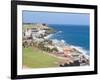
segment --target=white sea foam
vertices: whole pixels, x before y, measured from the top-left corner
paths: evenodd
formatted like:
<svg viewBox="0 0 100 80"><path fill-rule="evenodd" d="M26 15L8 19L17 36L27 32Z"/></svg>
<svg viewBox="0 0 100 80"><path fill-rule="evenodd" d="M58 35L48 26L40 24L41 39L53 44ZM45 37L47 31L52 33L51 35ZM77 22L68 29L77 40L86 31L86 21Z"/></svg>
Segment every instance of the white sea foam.
<svg viewBox="0 0 100 80"><path fill-rule="evenodd" d="M54 34L57 35L60 33L62 33L62 31L59 31Z"/></svg>
<svg viewBox="0 0 100 80"><path fill-rule="evenodd" d="M55 34L49 34L49 35L43 38L47 39L49 39Z"/></svg>
<svg viewBox="0 0 100 80"><path fill-rule="evenodd" d="M58 44L60 43L65 44L66 43L65 40L64 40L52 39L53 43L57 43L55 44L59 43Z"/></svg>
<svg viewBox="0 0 100 80"><path fill-rule="evenodd" d="M54 44L58 44L60 41L61 40L53 39L52 40Z"/></svg>
<svg viewBox="0 0 100 80"><path fill-rule="evenodd" d="M87 57L85 58L89 58L89 54L88 56L89 51L79 46L77 46L66 43L66 41L62 39L63 40L53 39L52 38L53 43L57 46L56 47L58 46L59 49L62 50L63 46L68 46L72 48L74 48L80 52L84 55ZM49 39L55 35L59 35L57 34L62 33L62 31L58 31L57 33L53 34L51 34L45 37L47 39ZM60 47L61 47L61 48L60 49Z"/></svg>
<svg viewBox="0 0 100 80"><path fill-rule="evenodd" d="M58 31L58 33L62 33L62 31Z"/></svg>
<svg viewBox="0 0 100 80"><path fill-rule="evenodd" d="M89 58L89 54L88 56L89 51L79 46L70 45L71 48L74 48L80 52L84 55L87 57L85 58Z"/></svg>
<svg viewBox="0 0 100 80"><path fill-rule="evenodd" d="M65 40L61 40L62 43L65 43Z"/></svg>
<svg viewBox="0 0 100 80"><path fill-rule="evenodd" d="M43 38L48 39L49 39L53 37L53 36L58 34L61 33L62 33L62 31L58 31L58 32L54 34L50 34L47 36Z"/></svg>
<svg viewBox="0 0 100 80"><path fill-rule="evenodd" d="M62 46L69 46L70 48L75 48L77 50L87 57L86 58L89 58L89 56L88 53L90 52L87 50L79 46L74 46L74 45L72 45L65 42L65 40L57 40L57 39L52 39L53 43L56 44L56 46L62 47L63 48ZM60 46L61 45L61 46Z"/></svg>

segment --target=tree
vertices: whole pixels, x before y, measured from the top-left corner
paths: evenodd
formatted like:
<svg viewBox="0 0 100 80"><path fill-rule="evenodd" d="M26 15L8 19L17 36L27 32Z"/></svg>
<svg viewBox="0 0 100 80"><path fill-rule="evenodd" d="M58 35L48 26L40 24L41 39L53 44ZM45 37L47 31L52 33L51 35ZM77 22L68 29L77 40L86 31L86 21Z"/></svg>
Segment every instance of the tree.
<svg viewBox="0 0 100 80"><path fill-rule="evenodd" d="M58 50L55 46L54 48L52 48L51 52L55 51L58 52Z"/></svg>

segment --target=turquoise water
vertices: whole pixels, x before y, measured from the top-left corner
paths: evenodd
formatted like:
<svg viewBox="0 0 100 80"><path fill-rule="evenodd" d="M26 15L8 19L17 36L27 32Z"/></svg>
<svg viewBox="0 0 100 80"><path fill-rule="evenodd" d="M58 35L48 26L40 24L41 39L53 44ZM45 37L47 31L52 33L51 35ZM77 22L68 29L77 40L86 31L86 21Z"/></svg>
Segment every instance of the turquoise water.
<svg viewBox="0 0 100 80"><path fill-rule="evenodd" d="M52 37L52 39L63 40L68 44L81 47L84 49L89 51L90 47L89 44L90 46L89 41L90 41L89 38L89 26L87 26L79 25L81 26L77 25L79 26L73 25L63 25L49 24L49 26L53 28L53 29L57 31L56 32Z"/></svg>

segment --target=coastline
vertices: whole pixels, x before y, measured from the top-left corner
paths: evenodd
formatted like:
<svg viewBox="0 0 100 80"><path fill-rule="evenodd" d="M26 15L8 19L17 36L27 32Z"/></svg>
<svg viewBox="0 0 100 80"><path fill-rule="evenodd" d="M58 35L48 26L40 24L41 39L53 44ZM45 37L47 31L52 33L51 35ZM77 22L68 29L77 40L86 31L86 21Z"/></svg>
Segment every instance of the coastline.
<svg viewBox="0 0 100 80"><path fill-rule="evenodd" d="M54 30L55 29L50 28L49 26L45 24L46 25L39 24L35 24L34 30L32 26L31 30L32 28L34 32L32 32L32 42L36 44L33 44L33 46L35 46L41 49L42 50L47 51L45 52L51 53L55 55L57 54L57 56L62 56L63 58L70 57L71 62L73 62L77 60L80 62L81 65L81 59L80 61L81 57L84 57L82 58L84 61L88 61L88 62L84 62L85 65L89 65L89 62L88 64L89 60L89 55L85 54L88 52L86 51L81 47L72 45L67 43L63 40L52 39L52 37L55 33L56 34Z"/></svg>
<svg viewBox="0 0 100 80"><path fill-rule="evenodd" d="M89 26L85 25L71 25L57 24L59 25L55 24L49 24L47 25L51 27L58 32L54 33L54 38L53 36L54 39L63 40L67 43L71 45L81 47L86 50L89 51L90 49L90 45L89 47L90 44L89 43L90 39L89 41L89 34L90 36L89 31Z"/></svg>
<svg viewBox="0 0 100 80"><path fill-rule="evenodd" d="M44 38L47 39L49 39L55 42L58 41L58 43L61 42L65 44L67 46L71 46L69 47L74 48L82 53L86 56L89 57L89 50L84 49L83 47L74 45L67 43L63 40L60 40L52 38L54 35L55 34L57 33L52 34L52 33L48 35Z"/></svg>

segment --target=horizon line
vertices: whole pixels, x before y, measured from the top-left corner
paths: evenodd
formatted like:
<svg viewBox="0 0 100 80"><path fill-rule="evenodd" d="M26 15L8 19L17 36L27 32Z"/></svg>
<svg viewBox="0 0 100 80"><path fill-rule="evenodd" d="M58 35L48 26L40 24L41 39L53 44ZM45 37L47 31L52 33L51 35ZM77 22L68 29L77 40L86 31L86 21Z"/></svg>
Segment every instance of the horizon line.
<svg viewBox="0 0 100 80"><path fill-rule="evenodd" d="M26 23L25 22L21 24L42 24L53 25L69 25L80 26L91 26L89 25L83 25L82 23L82 25L70 24L53 24L41 23L30 23L32 22L28 23L30 22Z"/></svg>

